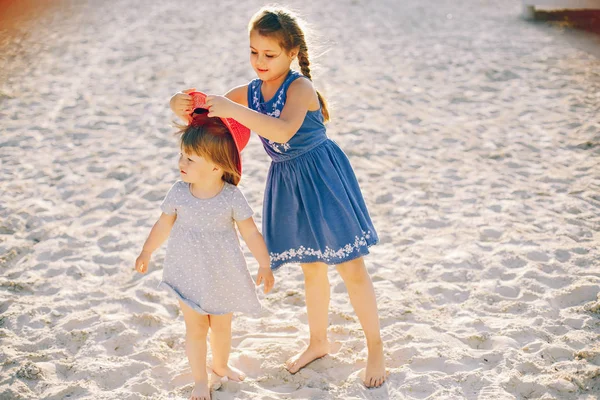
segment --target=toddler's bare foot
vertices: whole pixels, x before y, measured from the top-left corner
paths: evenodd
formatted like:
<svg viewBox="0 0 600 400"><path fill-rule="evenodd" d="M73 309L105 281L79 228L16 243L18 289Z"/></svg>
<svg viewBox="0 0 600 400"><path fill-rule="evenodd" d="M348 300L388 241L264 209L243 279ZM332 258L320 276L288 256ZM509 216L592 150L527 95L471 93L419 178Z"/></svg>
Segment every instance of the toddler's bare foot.
<svg viewBox="0 0 600 400"><path fill-rule="evenodd" d="M207 382L199 381L201 382L196 382L191 394L190 399L188 400L209 400L211 399L210 392Z"/></svg>
<svg viewBox="0 0 600 400"><path fill-rule="evenodd" d="M216 368L214 367L212 368L214 373L221 377L225 376L230 380L238 382L242 381L247 377L244 373L235 368L226 365L225 367Z"/></svg>
<svg viewBox="0 0 600 400"><path fill-rule="evenodd" d="M380 340L376 343L368 346L368 357L364 375L364 383L367 388L375 388L381 386L384 382L386 378L385 362L383 350L383 343Z"/></svg>
<svg viewBox="0 0 600 400"><path fill-rule="evenodd" d="M327 340L323 341L312 341L306 349L302 352L290 358L285 364L286 368L290 373L294 374L307 365L313 361L322 357L329 353L329 344Z"/></svg>

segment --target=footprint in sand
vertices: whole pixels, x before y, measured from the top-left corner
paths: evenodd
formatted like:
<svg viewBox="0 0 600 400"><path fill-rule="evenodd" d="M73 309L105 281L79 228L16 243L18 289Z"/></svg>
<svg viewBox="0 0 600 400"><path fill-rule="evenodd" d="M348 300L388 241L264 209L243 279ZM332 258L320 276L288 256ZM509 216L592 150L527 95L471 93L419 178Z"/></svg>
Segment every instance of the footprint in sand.
<svg viewBox="0 0 600 400"><path fill-rule="evenodd" d="M551 293L551 296L549 300L552 305L561 309L568 307L571 307L595 300L600 290L600 285L586 284L588 285L575 285L564 289L557 293Z"/></svg>
<svg viewBox="0 0 600 400"><path fill-rule="evenodd" d="M571 256L568 250L564 250L560 249L554 252L554 256L559 262L563 262L563 263L569 260Z"/></svg>
<svg viewBox="0 0 600 400"><path fill-rule="evenodd" d="M484 229L480 234L480 240L485 242L489 241L493 241L497 240L501 238L503 234L503 231L496 230L492 229Z"/></svg>
<svg viewBox="0 0 600 400"><path fill-rule="evenodd" d="M527 265L527 261L526 261L521 258L517 256L513 256L511 257L503 258L501 262L502 265L508 268L521 268Z"/></svg>
<svg viewBox="0 0 600 400"><path fill-rule="evenodd" d="M528 252L526 256L530 261L543 262L547 262L549 261L549 257L545 252L537 251L531 251L533 252Z"/></svg>

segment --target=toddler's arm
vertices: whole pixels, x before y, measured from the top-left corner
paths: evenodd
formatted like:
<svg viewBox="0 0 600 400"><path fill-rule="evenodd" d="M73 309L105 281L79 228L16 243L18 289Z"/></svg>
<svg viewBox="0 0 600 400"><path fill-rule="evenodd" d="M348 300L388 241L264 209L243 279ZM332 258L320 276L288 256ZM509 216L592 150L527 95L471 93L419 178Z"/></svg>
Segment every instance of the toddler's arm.
<svg viewBox="0 0 600 400"><path fill-rule="evenodd" d="M170 215L163 213L162 214L154 225L147 239L144 244L143 248L135 263L135 270L141 273L147 272L150 259L153 252L161 246L168 237L176 219L176 214Z"/></svg>
<svg viewBox="0 0 600 400"><path fill-rule="evenodd" d="M274 277L270 267L270 257L262 235L258 230L252 217L241 221L236 221L239 230L242 237L255 258L259 264L259 269L256 282L257 286L261 284L264 280L264 293L268 293L272 288L274 284Z"/></svg>

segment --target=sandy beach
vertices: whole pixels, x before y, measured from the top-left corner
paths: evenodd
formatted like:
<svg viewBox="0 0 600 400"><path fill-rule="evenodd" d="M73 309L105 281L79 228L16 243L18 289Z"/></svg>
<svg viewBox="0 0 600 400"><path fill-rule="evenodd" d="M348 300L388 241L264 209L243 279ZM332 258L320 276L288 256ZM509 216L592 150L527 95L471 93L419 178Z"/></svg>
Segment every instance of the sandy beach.
<svg viewBox="0 0 600 400"><path fill-rule="evenodd" d="M367 362L363 334L339 275L331 266L330 354L292 376L282 367L285 360L303 348L308 338L302 271L296 264L277 271L274 291L260 297L265 308L260 317L235 316L231 363L249 375L245 383L223 382L215 387L212 399L428 399L494 399L593 400L600 395L600 36L555 23L523 21L519 1L454 0L298 1L281 2L300 11L321 37L313 55L315 84L327 96L333 111L328 133L350 157L381 240L366 259L377 295L389 377L384 387L367 390L358 376ZM187 399L193 386L184 346L184 322L174 297L157 287L161 277L165 246L155 254L148 275L135 274L132 264L160 210L159 203L178 176L178 148L167 100L177 90L192 87L218 95L255 77L248 60L247 21L264 2L226 0L218 2L121 0L37 2L26 0L18 10L8 1L0 2L0 190L0 400L27 399ZM255 134L243 154L244 174L241 185L260 225L264 186L269 160ZM258 266L245 248L253 276Z"/></svg>

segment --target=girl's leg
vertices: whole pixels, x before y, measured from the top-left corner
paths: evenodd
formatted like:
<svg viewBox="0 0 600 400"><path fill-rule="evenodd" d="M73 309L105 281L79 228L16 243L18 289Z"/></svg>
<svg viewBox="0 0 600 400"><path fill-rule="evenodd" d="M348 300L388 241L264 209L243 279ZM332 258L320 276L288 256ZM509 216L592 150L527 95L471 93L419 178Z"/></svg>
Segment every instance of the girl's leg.
<svg viewBox="0 0 600 400"><path fill-rule="evenodd" d="M206 339L209 326L209 320L207 315L203 315L198 313L181 301L180 306L183 312L186 328L186 352L192 372L195 385L191 395L190 400L211 400L210 391L208 385L208 376L206 367L207 347Z"/></svg>
<svg viewBox="0 0 600 400"><path fill-rule="evenodd" d="M219 376L227 376L229 380L237 381L241 381L245 379L245 374L238 370L229 366L228 363L231 346L231 333L232 313L224 315L209 315L210 333L210 340L213 359L212 371Z"/></svg>
<svg viewBox="0 0 600 400"><path fill-rule="evenodd" d="M351 303L360 322L366 337L368 352L367 366L365 372L364 384L368 387L378 387L386 380L385 361L383 351L383 345L380 334L380 329L378 313L375 294L371 279L365 267L362 256L360 258L343 263L337 266L337 269L345 283L348 291Z"/></svg>
<svg viewBox="0 0 600 400"><path fill-rule="evenodd" d="M330 289L328 277L328 266L323 263L312 263L308 264L302 264L305 282L305 294L310 334L310 341L308 347L302 352L289 359L286 363L286 367L290 373L294 373L316 359L317 359L329 353L329 345L327 337L329 303L330 297Z"/></svg>

